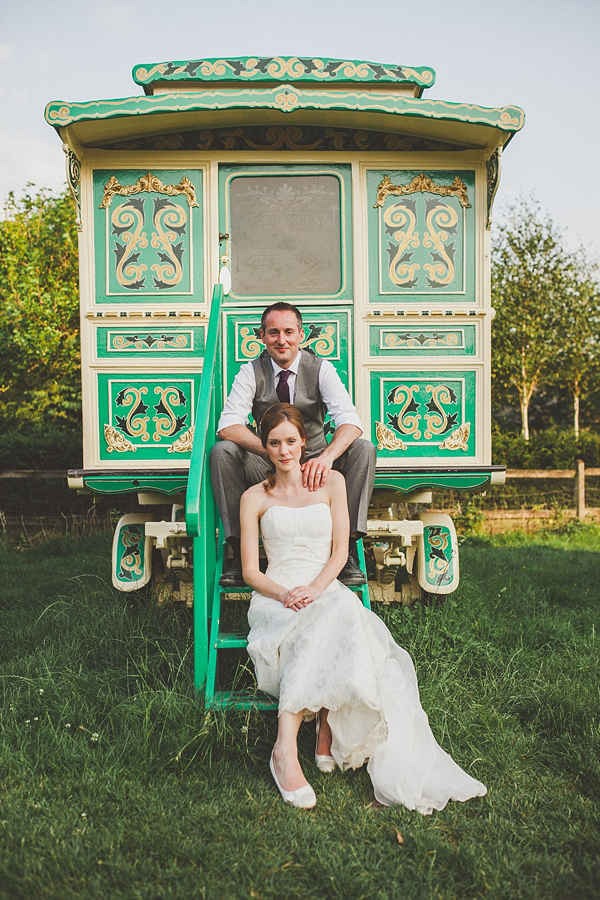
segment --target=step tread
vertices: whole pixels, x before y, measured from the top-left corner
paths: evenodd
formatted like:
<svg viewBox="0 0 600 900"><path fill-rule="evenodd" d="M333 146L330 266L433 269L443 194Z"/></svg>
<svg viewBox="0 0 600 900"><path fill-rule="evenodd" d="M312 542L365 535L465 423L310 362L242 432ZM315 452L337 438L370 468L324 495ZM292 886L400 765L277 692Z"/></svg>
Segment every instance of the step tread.
<svg viewBox="0 0 600 900"><path fill-rule="evenodd" d="M216 648L233 648L246 647L247 643L247 632L220 632L217 637L216 644Z"/></svg>
<svg viewBox="0 0 600 900"><path fill-rule="evenodd" d="M216 691L209 705L215 707L230 707L238 709L251 709L276 710L278 707L278 701L271 696L261 691L224 691Z"/></svg>

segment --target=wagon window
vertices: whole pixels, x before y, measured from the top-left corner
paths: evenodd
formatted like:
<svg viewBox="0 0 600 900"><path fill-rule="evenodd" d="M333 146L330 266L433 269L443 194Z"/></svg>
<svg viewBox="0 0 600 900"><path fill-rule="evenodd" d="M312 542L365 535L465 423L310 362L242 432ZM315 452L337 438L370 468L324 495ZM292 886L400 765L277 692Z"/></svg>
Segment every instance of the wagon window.
<svg viewBox="0 0 600 900"><path fill-rule="evenodd" d="M322 295L338 293L341 284L340 247L340 181L333 175L285 175L272 176L249 176L233 178L230 187L231 256L233 290L236 295Z"/></svg>

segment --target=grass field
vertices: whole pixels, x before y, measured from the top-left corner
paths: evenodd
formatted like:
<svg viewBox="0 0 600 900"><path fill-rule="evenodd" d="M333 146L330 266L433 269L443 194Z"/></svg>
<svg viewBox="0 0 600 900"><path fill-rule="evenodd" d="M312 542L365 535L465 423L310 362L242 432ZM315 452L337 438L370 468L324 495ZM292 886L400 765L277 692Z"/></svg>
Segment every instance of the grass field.
<svg viewBox="0 0 600 900"><path fill-rule="evenodd" d="M600 897L600 772L598 648L600 585L600 530L574 526L560 535L466 541L461 548L461 587L443 607L385 608L378 611L416 662L422 700L436 737L460 764L488 785L488 795L425 817L402 808L376 809L366 771L321 776L311 761L314 731L303 725L301 741L305 771L317 791L318 806L310 813L283 806L268 773L268 758L275 732L274 714L205 714L191 687L191 613L184 609L158 610L148 596L119 596L109 584L109 538L61 539L28 549L0 546L0 900L106 900L326 898L416 898L571 899Z"/></svg>

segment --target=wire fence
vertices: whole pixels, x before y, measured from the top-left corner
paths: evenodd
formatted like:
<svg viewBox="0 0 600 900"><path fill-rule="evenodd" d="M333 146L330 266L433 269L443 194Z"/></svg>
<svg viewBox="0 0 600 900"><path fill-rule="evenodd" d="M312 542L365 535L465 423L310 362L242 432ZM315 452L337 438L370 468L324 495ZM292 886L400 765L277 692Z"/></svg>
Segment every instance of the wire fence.
<svg viewBox="0 0 600 900"><path fill-rule="evenodd" d="M0 472L0 534L19 534L25 543L63 534L83 535L101 530L110 530L122 514L138 509L137 494L102 497L78 494L68 487L63 471ZM544 512L577 516L574 473L563 472L556 478L556 471L546 473L509 470L506 484L492 486L486 492L471 494L460 491L444 490L434 491L432 507L447 511L457 518L479 516L494 519L498 530L503 528L501 513L506 512L506 525L511 517L518 522L524 521L526 512L543 524ZM590 513L600 512L600 469L590 469L585 474L585 506ZM161 508L157 508L157 515L167 514Z"/></svg>

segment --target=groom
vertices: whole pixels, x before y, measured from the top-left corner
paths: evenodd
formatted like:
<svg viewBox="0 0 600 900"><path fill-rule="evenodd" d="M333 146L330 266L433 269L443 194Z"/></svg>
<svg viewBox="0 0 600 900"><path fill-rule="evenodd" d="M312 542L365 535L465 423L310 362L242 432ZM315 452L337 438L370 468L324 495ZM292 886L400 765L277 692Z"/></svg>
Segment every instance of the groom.
<svg viewBox="0 0 600 900"><path fill-rule="evenodd" d="M261 318L260 337L266 348L257 359L243 365L235 378L218 424L217 434L220 440L214 445L210 460L212 485L224 525L226 539L232 548L232 562L219 581L223 587L244 585L241 568L239 506L242 493L249 487L262 481L269 469L268 456L259 439L247 426L251 414L258 424L269 406L278 402L292 402L303 415L307 434L303 483L312 492L324 485L332 468L341 472L346 479L350 524L350 541L348 559L338 578L347 585L359 585L365 582L356 554L356 541L365 534L369 500L373 489L376 456L374 444L361 438L362 428L357 412L333 365L300 347L304 334L300 310L288 303L278 301L265 309ZM323 427L326 411L337 426L333 439L327 445Z"/></svg>

